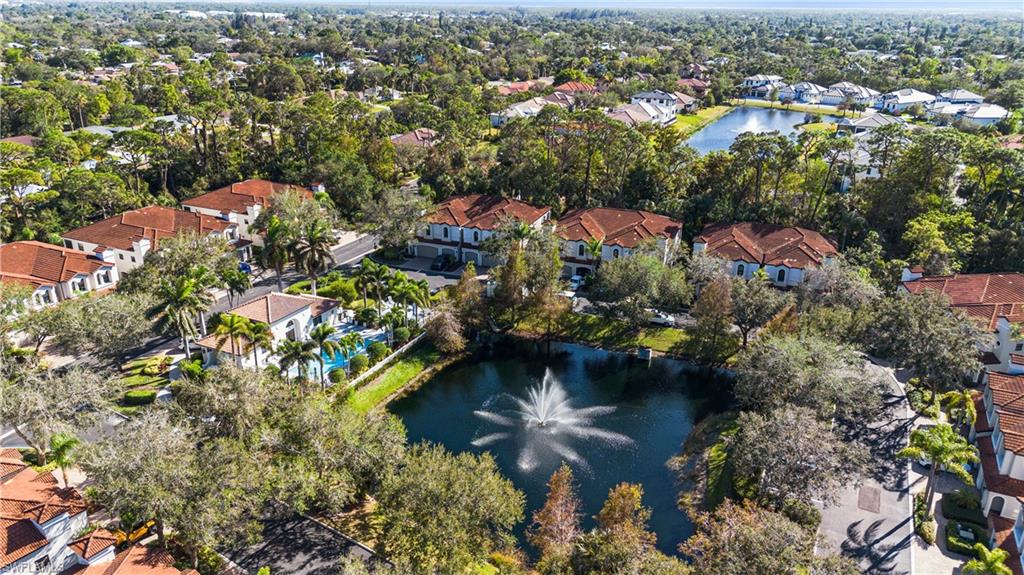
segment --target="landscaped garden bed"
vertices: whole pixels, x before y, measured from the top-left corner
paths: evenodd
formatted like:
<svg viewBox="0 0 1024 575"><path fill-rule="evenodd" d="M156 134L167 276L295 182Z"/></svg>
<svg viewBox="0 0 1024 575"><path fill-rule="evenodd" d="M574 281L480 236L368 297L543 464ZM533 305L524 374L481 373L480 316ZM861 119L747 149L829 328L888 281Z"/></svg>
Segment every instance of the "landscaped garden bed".
<svg viewBox="0 0 1024 575"><path fill-rule="evenodd" d="M157 355L134 360L125 364L121 368L123 375L119 381L125 393L114 408L124 415L134 415L141 407L153 403L156 399L158 390L171 384L167 376L170 370L172 358L166 355Z"/></svg>

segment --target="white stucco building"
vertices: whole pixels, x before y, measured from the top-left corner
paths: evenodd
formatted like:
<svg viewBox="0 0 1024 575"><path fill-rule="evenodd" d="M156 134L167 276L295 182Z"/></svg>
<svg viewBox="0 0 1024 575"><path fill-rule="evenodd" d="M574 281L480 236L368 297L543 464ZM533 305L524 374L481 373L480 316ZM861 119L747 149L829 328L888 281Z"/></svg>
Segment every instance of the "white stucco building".
<svg viewBox="0 0 1024 575"><path fill-rule="evenodd" d="M312 199L314 191L323 191L321 186L308 189L296 186L259 179L250 179L220 188L193 198L182 201L182 207L187 211L220 219L234 225L239 238L262 246L261 237L251 227L262 212L271 202L274 196L290 190L308 199Z"/></svg>
<svg viewBox="0 0 1024 575"><path fill-rule="evenodd" d="M0 281L30 286L34 289L28 303L30 308L39 308L91 293L104 293L112 289L118 282L119 276L112 249L89 253L35 241L19 241L0 245Z"/></svg>

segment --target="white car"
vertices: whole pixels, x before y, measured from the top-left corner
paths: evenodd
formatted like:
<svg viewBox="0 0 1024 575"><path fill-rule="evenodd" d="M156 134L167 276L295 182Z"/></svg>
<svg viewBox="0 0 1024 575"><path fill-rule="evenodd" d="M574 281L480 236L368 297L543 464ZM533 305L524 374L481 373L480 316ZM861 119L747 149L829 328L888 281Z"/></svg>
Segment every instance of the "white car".
<svg viewBox="0 0 1024 575"><path fill-rule="evenodd" d="M649 321L650 324L666 327L675 327L675 318L670 314L656 310L647 310L653 315Z"/></svg>
<svg viewBox="0 0 1024 575"><path fill-rule="evenodd" d="M584 282L584 278L579 275L573 275L569 281L569 290L575 292L579 290L583 286Z"/></svg>

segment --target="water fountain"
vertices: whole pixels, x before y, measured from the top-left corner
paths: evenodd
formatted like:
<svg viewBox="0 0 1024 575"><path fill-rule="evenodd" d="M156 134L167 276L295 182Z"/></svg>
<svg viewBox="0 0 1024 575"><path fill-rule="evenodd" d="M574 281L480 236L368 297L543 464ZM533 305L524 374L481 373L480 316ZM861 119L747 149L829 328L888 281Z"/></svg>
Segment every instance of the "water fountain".
<svg viewBox="0 0 1024 575"><path fill-rule="evenodd" d="M573 440L597 440L609 446L619 448L633 445L633 440L626 436L597 426L594 421L598 417L607 415L615 411L615 406L576 407L559 381L547 369L540 385L532 386L525 398L501 394L488 400L483 409L474 411L475 415L483 420L509 430L489 433L474 439L471 444L480 448L505 440L517 440L519 451L516 464L524 472L530 472L546 459L559 459L584 469L589 469L588 463L572 446ZM509 408L493 410L488 407L502 402L511 404Z"/></svg>

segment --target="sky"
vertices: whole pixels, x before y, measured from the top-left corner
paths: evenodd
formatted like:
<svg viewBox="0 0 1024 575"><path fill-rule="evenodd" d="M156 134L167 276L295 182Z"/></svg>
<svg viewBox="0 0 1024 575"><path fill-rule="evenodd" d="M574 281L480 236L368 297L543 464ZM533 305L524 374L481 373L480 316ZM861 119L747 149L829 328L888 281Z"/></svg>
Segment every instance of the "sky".
<svg viewBox="0 0 1024 575"><path fill-rule="evenodd" d="M618 0L517 0L513 1L493 0L370 0L365 3L339 0L339 3L377 7L396 6L451 6L557 8L624 9L630 10L651 9L735 9L739 10L762 9L887 11L919 11L953 13L972 13L996 11L1020 14L1024 20L1024 0Z"/></svg>

